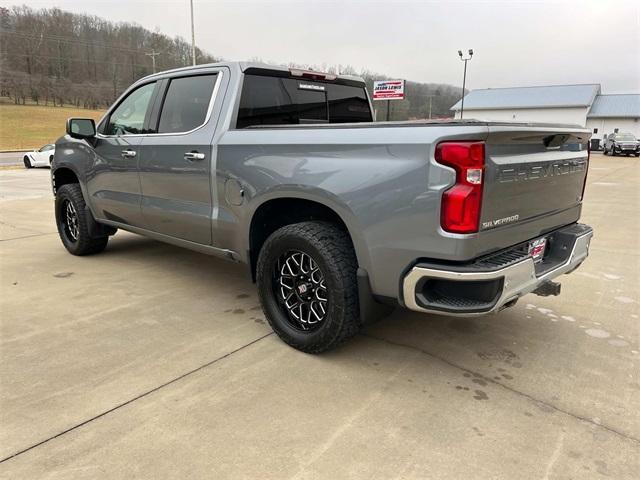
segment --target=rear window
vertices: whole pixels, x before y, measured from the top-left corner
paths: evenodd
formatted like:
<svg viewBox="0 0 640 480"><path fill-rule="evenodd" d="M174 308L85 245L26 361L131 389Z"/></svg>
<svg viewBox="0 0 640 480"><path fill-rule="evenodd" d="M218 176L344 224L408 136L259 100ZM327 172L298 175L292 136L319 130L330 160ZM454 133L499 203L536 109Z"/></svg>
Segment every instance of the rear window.
<svg viewBox="0 0 640 480"><path fill-rule="evenodd" d="M164 101L157 133L177 133L190 131L202 125L205 121L216 78L215 74L176 78L171 80Z"/></svg>
<svg viewBox="0 0 640 480"><path fill-rule="evenodd" d="M238 114L237 128L244 128L255 125L284 125L314 123L333 123L372 122L369 104L364 87L327 83L303 79L249 74L245 75Z"/></svg>

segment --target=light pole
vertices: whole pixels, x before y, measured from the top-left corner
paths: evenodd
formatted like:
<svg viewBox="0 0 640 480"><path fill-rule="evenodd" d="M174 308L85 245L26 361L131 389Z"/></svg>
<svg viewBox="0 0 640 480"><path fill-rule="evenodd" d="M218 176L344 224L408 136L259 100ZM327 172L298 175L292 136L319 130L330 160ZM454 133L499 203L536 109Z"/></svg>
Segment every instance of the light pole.
<svg viewBox="0 0 640 480"><path fill-rule="evenodd" d="M190 0L190 4L191 24L191 37L192 43L191 47L192 53L192 63L195 67L196 63L196 59L195 38L194 21L193 4L193 0Z"/></svg>
<svg viewBox="0 0 640 480"><path fill-rule="evenodd" d="M466 84L466 80L467 62L472 58L473 54L473 49L469 49L467 58L464 57L462 51L458 49L458 54L461 60L464 61L464 66L463 83L461 103L460 119L463 119L464 103L465 90Z"/></svg>

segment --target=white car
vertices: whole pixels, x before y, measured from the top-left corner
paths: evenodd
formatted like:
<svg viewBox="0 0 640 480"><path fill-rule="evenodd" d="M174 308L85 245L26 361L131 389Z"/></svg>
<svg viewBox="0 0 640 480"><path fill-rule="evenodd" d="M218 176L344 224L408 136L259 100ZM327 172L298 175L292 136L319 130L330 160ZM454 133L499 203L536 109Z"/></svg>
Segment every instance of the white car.
<svg viewBox="0 0 640 480"><path fill-rule="evenodd" d="M31 151L25 154L23 159L25 168L42 167L49 167L53 159L55 151L55 144L47 144L42 147L38 150Z"/></svg>

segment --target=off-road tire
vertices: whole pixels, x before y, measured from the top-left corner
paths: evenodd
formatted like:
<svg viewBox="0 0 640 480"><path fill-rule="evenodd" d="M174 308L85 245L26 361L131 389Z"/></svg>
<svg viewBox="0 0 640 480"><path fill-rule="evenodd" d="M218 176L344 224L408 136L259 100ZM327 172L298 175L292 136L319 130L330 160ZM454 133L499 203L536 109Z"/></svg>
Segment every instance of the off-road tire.
<svg viewBox="0 0 640 480"><path fill-rule="evenodd" d="M257 282L260 301L267 320L278 336L286 343L294 348L307 353L319 353L335 348L358 332L361 326L359 311L358 292L356 274L358 265L351 239L345 231L332 223L317 221L308 221L285 226L277 230L266 240L260 252L257 264ZM294 327L278 298L274 286L278 259L288 251L295 251L307 254L316 262L323 274L328 294L327 312L322 322L314 331L303 331Z"/></svg>
<svg viewBox="0 0 640 480"><path fill-rule="evenodd" d="M106 248L108 241L108 236L93 238L89 235L89 230L86 217L84 213L86 204L79 184L75 183L63 185L57 190L55 202L55 211L56 223L59 235L63 244L69 253L79 256L89 255L98 253L102 251ZM66 218L66 209L67 201L71 203L77 213L77 239L73 239L68 232Z"/></svg>

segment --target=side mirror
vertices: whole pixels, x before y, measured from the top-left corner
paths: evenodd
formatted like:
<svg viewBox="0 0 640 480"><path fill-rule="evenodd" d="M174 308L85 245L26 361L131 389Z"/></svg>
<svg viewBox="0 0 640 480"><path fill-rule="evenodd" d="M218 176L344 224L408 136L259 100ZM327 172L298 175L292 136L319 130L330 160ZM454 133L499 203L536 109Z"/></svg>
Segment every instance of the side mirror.
<svg viewBox="0 0 640 480"><path fill-rule="evenodd" d="M89 139L95 137L96 131L95 123L93 119L81 118L68 118L66 125L66 133L74 138L81 139Z"/></svg>

